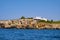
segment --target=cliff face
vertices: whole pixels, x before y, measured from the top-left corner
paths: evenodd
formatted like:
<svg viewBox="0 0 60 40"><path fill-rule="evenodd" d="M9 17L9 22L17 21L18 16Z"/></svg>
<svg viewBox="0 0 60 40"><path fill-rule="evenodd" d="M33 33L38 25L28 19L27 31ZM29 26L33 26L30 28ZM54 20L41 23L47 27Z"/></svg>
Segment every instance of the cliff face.
<svg viewBox="0 0 60 40"><path fill-rule="evenodd" d="M28 28L32 28L36 29L34 28L39 29L46 29L44 28L50 29L54 29L52 28L56 29L56 28L60 29L60 24L51 23L39 22L38 24L37 20L31 19L21 19L17 20L10 20L4 21L0 21L0 28L25 28L23 29Z"/></svg>
<svg viewBox="0 0 60 40"><path fill-rule="evenodd" d="M60 29L60 24L48 23L39 23L38 26L39 29L46 29L44 28L49 29L57 29L55 28Z"/></svg>

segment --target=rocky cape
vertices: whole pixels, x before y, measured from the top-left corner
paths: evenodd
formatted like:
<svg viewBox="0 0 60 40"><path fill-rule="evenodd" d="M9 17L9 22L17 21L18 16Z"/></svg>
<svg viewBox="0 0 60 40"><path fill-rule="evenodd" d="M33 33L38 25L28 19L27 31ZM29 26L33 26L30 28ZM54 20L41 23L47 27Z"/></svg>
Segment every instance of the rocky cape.
<svg viewBox="0 0 60 40"><path fill-rule="evenodd" d="M38 22L38 20L32 19L17 19L13 20L0 20L0 28L12 28L25 29L60 29L60 23L52 23L42 22Z"/></svg>

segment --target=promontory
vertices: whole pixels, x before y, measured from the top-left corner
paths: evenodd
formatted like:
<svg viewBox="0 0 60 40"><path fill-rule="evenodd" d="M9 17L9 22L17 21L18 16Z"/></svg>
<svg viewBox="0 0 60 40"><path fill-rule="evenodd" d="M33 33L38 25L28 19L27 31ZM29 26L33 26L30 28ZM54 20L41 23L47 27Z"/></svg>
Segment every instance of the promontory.
<svg viewBox="0 0 60 40"><path fill-rule="evenodd" d="M23 15L22 17L18 19L6 20L0 20L0 28L12 28L25 29L60 29L60 21L56 21L45 19L47 18L43 18L39 17L41 18L37 17L33 18L32 17L28 18L25 18Z"/></svg>

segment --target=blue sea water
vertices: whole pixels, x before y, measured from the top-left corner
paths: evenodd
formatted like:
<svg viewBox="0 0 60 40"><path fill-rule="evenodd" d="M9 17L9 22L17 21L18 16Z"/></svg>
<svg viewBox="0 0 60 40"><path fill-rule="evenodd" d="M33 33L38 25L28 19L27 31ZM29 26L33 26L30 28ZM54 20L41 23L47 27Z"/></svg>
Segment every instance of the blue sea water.
<svg viewBox="0 0 60 40"><path fill-rule="evenodd" d="M35 29L0 29L0 40L60 40L60 30L50 30L46 29L42 30L41 28L41 30Z"/></svg>

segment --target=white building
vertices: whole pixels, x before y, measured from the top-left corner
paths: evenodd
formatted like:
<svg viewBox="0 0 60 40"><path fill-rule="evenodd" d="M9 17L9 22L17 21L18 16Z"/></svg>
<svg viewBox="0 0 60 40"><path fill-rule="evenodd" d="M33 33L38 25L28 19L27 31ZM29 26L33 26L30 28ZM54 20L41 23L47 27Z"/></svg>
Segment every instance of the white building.
<svg viewBox="0 0 60 40"><path fill-rule="evenodd" d="M47 19L45 18L40 17L36 17L32 19L43 20L47 21Z"/></svg>

